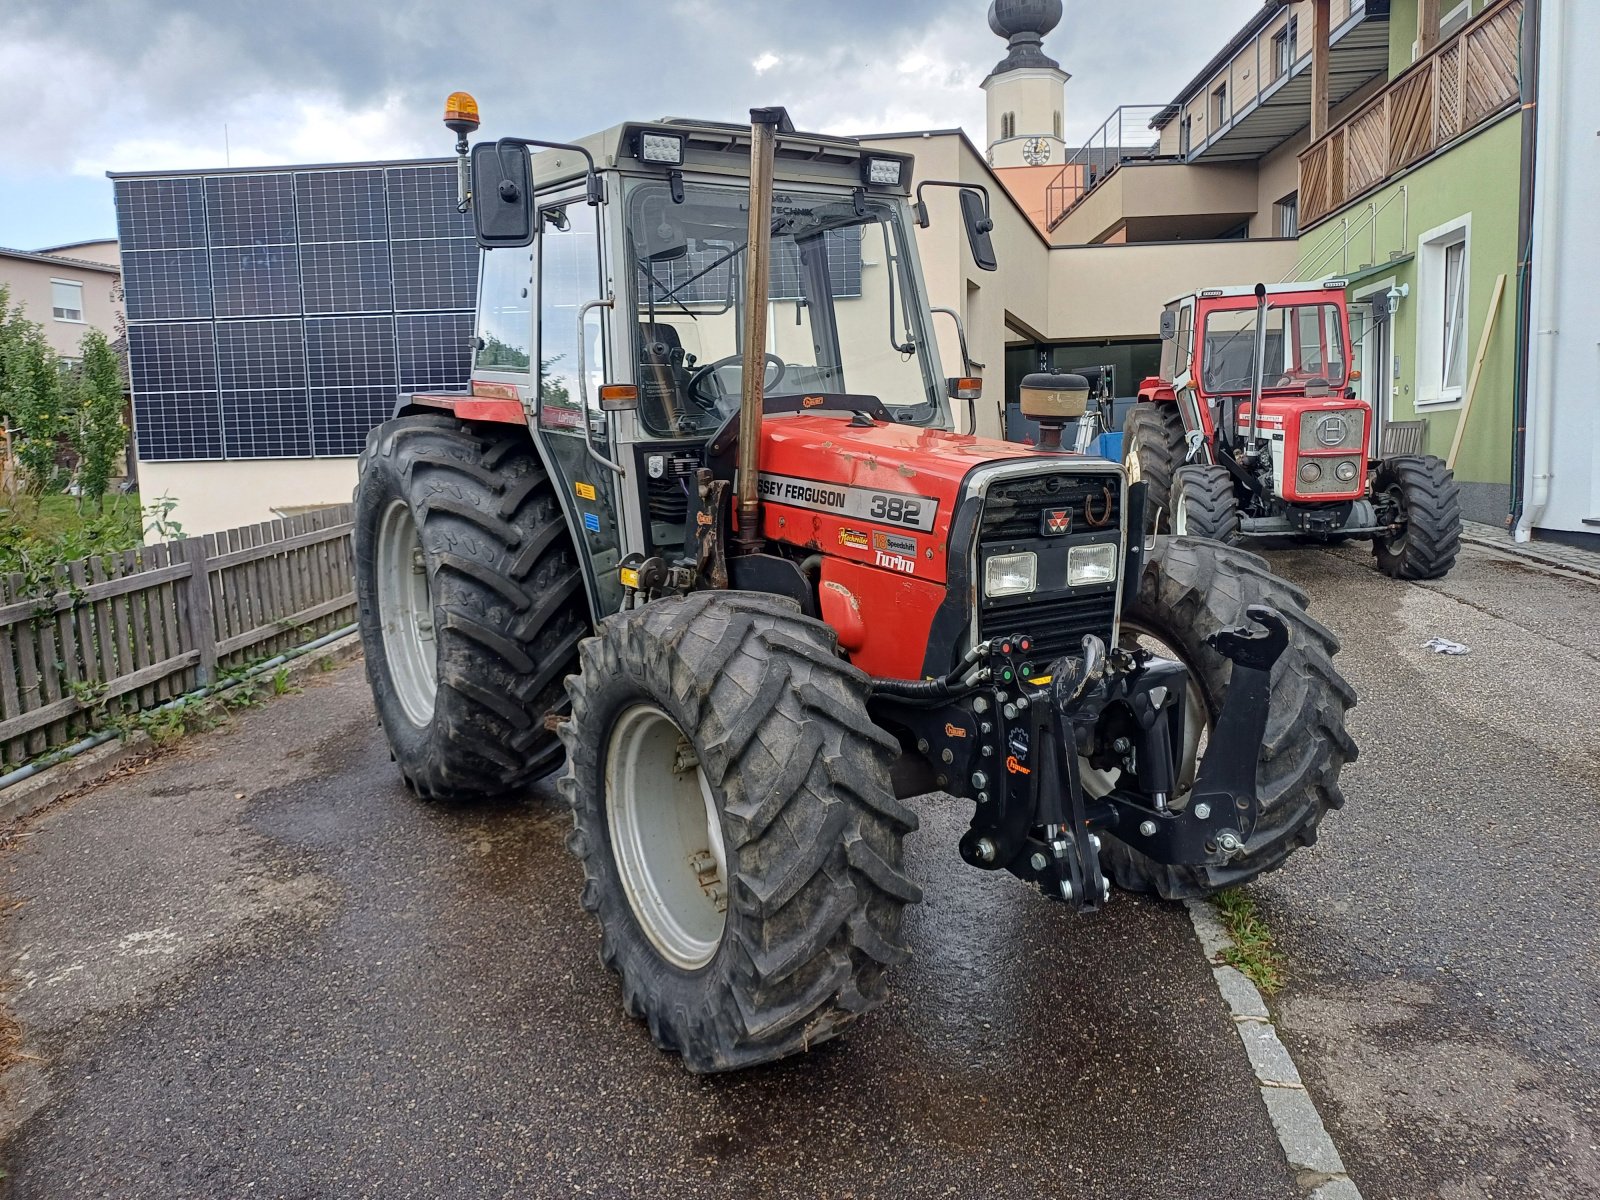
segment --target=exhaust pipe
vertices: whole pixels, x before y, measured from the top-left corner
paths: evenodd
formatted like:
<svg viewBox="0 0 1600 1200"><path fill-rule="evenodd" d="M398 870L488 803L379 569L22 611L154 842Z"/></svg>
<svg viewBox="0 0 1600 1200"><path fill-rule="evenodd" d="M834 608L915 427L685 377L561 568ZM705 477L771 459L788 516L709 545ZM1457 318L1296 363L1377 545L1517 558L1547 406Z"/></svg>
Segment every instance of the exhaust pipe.
<svg viewBox="0 0 1600 1200"><path fill-rule="evenodd" d="M1268 307L1268 293L1265 283L1257 283L1255 290L1257 310L1251 398L1250 451L1253 456L1256 452L1259 429L1259 421L1262 392L1262 382L1267 344L1267 332L1266 323Z"/></svg>
<svg viewBox="0 0 1600 1200"><path fill-rule="evenodd" d="M751 109L752 131L744 341L742 349L742 389L737 466L737 546L742 553L756 553L761 543L759 485L759 458L763 418L772 215L776 137L780 128L790 128L787 112L781 107Z"/></svg>

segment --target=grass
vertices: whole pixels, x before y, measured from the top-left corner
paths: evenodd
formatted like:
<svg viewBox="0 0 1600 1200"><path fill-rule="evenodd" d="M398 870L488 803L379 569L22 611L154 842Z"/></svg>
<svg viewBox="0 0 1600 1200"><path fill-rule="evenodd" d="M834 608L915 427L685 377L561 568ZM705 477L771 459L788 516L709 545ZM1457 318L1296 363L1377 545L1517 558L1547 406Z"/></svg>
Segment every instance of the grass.
<svg viewBox="0 0 1600 1200"><path fill-rule="evenodd" d="M36 500L21 498L14 511L0 511L0 523L19 528L36 537L49 538L80 536L88 529L106 519L108 526L126 539L124 549L140 544L143 535L140 499L136 493L124 494L107 494L103 517L92 503L85 503L83 512L79 514L77 498L64 494L44 496Z"/></svg>
<svg viewBox="0 0 1600 1200"><path fill-rule="evenodd" d="M1222 952L1223 959L1249 978L1263 994L1272 995L1280 991L1286 980L1286 967L1282 956L1275 946L1270 930L1261 916L1254 900L1239 889L1230 889L1217 894L1214 901L1234 944Z"/></svg>

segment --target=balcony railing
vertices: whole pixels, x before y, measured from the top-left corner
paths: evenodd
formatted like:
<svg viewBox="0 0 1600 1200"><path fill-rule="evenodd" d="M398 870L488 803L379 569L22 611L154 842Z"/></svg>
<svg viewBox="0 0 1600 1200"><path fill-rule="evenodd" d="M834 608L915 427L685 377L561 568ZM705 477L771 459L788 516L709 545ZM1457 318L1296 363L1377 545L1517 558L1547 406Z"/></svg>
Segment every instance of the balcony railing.
<svg viewBox="0 0 1600 1200"><path fill-rule="evenodd" d="M1092 191L1122 164L1132 161L1148 161L1160 158L1161 135L1151 127L1154 119L1165 107L1160 105L1120 106L1086 142L1071 153L1062 169L1046 189L1046 227L1052 230Z"/></svg>
<svg viewBox="0 0 1600 1200"><path fill-rule="evenodd" d="M1310 227L1501 112L1519 99L1520 22L1524 0L1499 0L1456 35L1400 75L1361 108L1299 155L1301 228Z"/></svg>

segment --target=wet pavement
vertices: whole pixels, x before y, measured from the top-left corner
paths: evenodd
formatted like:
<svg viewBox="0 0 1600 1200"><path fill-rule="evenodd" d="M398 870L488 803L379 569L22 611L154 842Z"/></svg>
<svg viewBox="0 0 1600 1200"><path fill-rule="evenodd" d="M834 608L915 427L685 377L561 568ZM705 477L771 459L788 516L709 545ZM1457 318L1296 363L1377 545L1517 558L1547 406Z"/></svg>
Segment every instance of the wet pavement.
<svg viewBox="0 0 1600 1200"><path fill-rule="evenodd" d="M1019 1196L1281 1198L1299 1194L1262 1107L1241 1048L1182 909L1121 898L1098 918L1078 918L1011 879L978 874L955 857L961 822L953 804L927 801L909 864L928 894L907 925L917 958L899 971L891 1005L813 1054L740 1076L697 1079L653 1048L597 960L595 926L576 904L581 875L561 843L568 821L545 788L520 803L468 811L423 806L403 792L377 731L359 663L35 820L2 861L6 892L25 901L9 922L16 983L11 999L37 1063L21 1092L28 1109L5 1154L14 1197L363 1196Z"/></svg>
<svg viewBox="0 0 1600 1200"><path fill-rule="evenodd" d="M1121 896L1100 916L1077 918L1010 879L975 873L955 856L961 807L925 800L908 862L928 897L907 919L916 958L897 972L891 1004L813 1054L737 1077L692 1078L622 1014L614 981L600 966L552 787L488 810L429 807L408 797L392 770L357 663L32 820L0 857L13 1011L23 1025L25 1060L5 1079L13 1111L4 1155L11 1197L971 1196L1246 1199L1302 1196L1268 1123L1247 1061L1181 908ZM1358 551L1276 554L1347 643L1341 663L1363 695L1353 719L1364 757L1346 776L1349 806L1284 874L1253 887L1288 956L1291 982L1272 1009L1355 1180L1367 1198L1587 1197L1598 1192L1597 1080L1596 712L1600 710L1600 590L1470 550L1451 579L1421 588L1382 580ZM1473 646L1461 659L1420 650L1436 634Z"/></svg>

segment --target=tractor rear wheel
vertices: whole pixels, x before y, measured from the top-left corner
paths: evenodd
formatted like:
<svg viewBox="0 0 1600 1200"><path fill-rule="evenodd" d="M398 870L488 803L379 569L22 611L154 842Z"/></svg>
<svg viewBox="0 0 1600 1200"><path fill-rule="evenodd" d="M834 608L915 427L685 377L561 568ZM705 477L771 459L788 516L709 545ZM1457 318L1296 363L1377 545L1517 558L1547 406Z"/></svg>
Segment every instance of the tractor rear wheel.
<svg viewBox="0 0 1600 1200"><path fill-rule="evenodd" d="M363 453L355 502L356 581L360 629L374 702L397 764L408 785L425 799L469 800L509 792L559 767L564 753L546 718L566 707L562 678L576 667L578 641L591 627L578 562L554 491L525 433L476 431L447 416L397 418L372 430Z"/></svg>
<svg viewBox="0 0 1600 1200"><path fill-rule="evenodd" d="M1201 538L1231 545L1241 540L1240 514L1232 478L1225 467L1212 464L1192 464L1180 467L1174 474L1171 496L1171 522L1173 535Z"/></svg>
<svg viewBox="0 0 1600 1200"><path fill-rule="evenodd" d="M1356 702L1356 693L1332 665L1338 639L1306 612L1306 593L1268 571L1264 559L1232 547L1186 538L1163 538L1147 561L1136 600L1123 613L1123 645L1140 644L1183 662L1191 672L1190 728L1173 807L1186 805L1202 748L1195 718L1213 725L1226 697L1232 664L1204 641L1208 634L1247 623L1244 610L1251 604L1268 604L1283 615L1289 627L1290 643L1272 670L1268 721L1258 763L1259 818L1243 852L1223 867L1171 866L1154 862L1131 846L1106 836L1101 866L1118 885L1131 891L1155 892L1168 899L1197 897L1240 884L1281 866L1295 849L1314 843L1323 816L1344 804L1338 776L1359 751L1345 728L1346 713Z"/></svg>
<svg viewBox="0 0 1600 1200"><path fill-rule="evenodd" d="M1426 580L1444 577L1454 564L1459 553L1462 526L1459 493L1452 471L1436 456L1399 456L1380 462L1374 483L1374 495L1387 498L1405 521L1404 527L1392 537L1374 539L1374 551L1380 571L1393 578L1408 580Z"/></svg>
<svg viewBox="0 0 1600 1200"><path fill-rule="evenodd" d="M901 911L922 895L903 870L902 840L918 821L894 796L889 773L900 746L867 716L868 678L838 657L834 632L777 597L722 591L661 600L607 620L581 647L582 673L568 680L573 716L561 727L571 769L560 785L575 817L568 845L584 866L583 906L600 922L602 963L620 975L626 1012L645 1021L658 1048L677 1053L695 1073L737 1069L796 1053L828 1039L886 998L885 970L909 957L900 937Z"/></svg>
<svg viewBox="0 0 1600 1200"><path fill-rule="evenodd" d="M1147 483L1146 531L1170 529L1171 491L1174 473L1185 461L1185 434L1181 415L1174 404L1138 402L1129 409L1124 424L1124 464L1130 483Z"/></svg>

